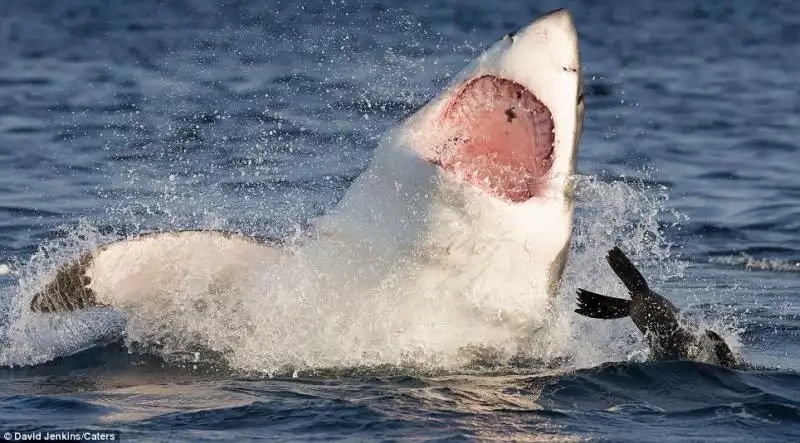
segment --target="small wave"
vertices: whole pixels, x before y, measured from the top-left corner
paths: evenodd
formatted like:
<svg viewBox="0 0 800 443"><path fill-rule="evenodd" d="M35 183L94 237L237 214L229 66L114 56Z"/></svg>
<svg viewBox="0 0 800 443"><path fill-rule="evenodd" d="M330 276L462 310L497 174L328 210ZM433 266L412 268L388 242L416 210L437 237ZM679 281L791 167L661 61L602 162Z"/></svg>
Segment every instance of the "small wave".
<svg viewBox="0 0 800 443"><path fill-rule="evenodd" d="M742 268L749 269L782 272L800 272L800 260L792 260L770 259L765 258L761 259L756 258L746 253L740 253L739 255L712 257L708 258L710 263Z"/></svg>
<svg viewBox="0 0 800 443"><path fill-rule="evenodd" d="M545 408L564 411L568 414L579 411L583 414L599 413L597 425L601 428L616 426L622 419L627 423L634 417L659 417L659 422L676 421L676 426L685 426L687 422L704 425L713 422L716 429L737 423L746 423L750 426L763 426L766 422L773 427L776 436L800 423L800 404L797 400L798 376L796 372L755 369L751 370L734 370L693 362L659 362L637 363L605 363L595 368L577 371L573 374L554 376L545 385L537 403ZM535 378L526 382L536 384L544 378ZM646 428L649 419L636 421Z"/></svg>

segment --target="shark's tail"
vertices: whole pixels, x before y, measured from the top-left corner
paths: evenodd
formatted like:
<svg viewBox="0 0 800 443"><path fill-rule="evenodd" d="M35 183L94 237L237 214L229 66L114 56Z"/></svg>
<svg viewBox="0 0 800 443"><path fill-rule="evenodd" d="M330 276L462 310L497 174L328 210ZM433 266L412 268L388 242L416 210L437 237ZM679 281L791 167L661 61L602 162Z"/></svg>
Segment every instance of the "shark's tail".
<svg viewBox="0 0 800 443"><path fill-rule="evenodd" d="M611 267L632 295L634 295L649 291L649 287L645 279L626 255L625 255L619 247L615 247L608 252L607 261Z"/></svg>
<svg viewBox="0 0 800 443"><path fill-rule="evenodd" d="M592 318L601 319L613 319L622 318L628 316L630 311L630 300L616 298L603 295L588 291L580 288L577 292L578 296L578 309L575 310L576 313Z"/></svg>

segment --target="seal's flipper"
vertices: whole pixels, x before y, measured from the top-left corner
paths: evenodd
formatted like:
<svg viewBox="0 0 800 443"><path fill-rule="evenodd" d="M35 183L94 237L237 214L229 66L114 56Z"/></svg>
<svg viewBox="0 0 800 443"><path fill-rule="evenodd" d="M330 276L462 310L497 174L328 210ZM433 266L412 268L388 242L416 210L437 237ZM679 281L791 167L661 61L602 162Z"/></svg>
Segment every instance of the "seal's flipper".
<svg viewBox="0 0 800 443"><path fill-rule="evenodd" d="M624 254L620 248L615 247L608 252L607 261L617 275L632 295L633 294L649 291L649 287L645 279L628 257Z"/></svg>
<svg viewBox="0 0 800 443"><path fill-rule="evenodd" d="M726 367L733 367L736 363L736 358L731 350L725 342L723 338L713 331L707 329L704 334L713 342L715 355L719 365Z"/></svg>
<svg viewBox="0 0 800 443"><path fill-rule="evenodd" d="M104 306L97 302L95 294L89 287L91 280L86 274L86 268L92 263L92 254L85 254L76 262L59 270L54 279L40 292L33 297L30 304L31 312L44 313L64 312L100 306Z"/></svg>
<svg viewBox="0 0 800 443"><path fill-rule="evenodd" d="M628 316L630 311L630 300L611 297L580 289L577 291L578 297L578 308L574 312L591 318L602 319L613 319L622 318Z"/></svg>

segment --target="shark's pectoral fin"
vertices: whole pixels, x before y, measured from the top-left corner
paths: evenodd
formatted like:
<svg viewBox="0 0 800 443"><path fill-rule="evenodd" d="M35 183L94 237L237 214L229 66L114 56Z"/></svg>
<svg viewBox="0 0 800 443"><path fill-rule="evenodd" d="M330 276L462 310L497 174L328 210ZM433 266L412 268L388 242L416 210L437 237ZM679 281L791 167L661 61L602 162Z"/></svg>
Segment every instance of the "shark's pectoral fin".
<svg viewBox="0 0 800 443"><path fill-rule="evenodd" d="M92 253L87 253L74 263L60 269L53 280L41 291L32 298L30 308L32 312L41 313L51 313L73 311L93 307L101 307L106 305L98 302L95 292L90 288L91 280L86 274L87 267L91 264L93 257Z"/></svg>
<svg viewBox="0 0 800 443"><path fill-rule="evenodd" d="M224 275L228 266L234 266L245 257L258 256L265 251L271 251L269 239L252 237L228 231L195 230L155 232L141 234L135 237L110 243L96 248L84 254L77 260L60 268L53 279L30 302L30 311L40 313L66 312L95 307L120 307L126 302L160 290L151 279L163 271L172 277L169 281L180 282L181 272L189 272L192 268L186 263L198 263L203 260L191 261L191 257L198 255L205 257L218 256L222 259L209 267L210 271ZM168 263L177 265L174 270L164 270L163 266ZM136 291L128 301L119 295Z"/></svg>

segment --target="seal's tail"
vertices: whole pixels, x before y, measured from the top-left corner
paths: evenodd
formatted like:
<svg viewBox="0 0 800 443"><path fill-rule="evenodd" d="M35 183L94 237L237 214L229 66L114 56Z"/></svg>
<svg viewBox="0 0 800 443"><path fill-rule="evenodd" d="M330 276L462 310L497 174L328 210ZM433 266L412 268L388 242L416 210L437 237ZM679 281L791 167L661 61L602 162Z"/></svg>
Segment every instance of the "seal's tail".
<svg viewBox="0 0 800 443"><path fill-rule="evenodd" d="M613 319L622 318L628 316L630 311L630 300L616 298L603 295L588 291L580 288L577 292L578 296L578 309L575 310L576 313L592 318L601 319Z"/></svg>
<svg viewBox="0 0 800 443"><path fill-rule="evenodd" d="M632 295L636 295L645 292L649 292L649 287L646 280L620 248L615 247L608 252L607 261L611 267Z"/></svg>

